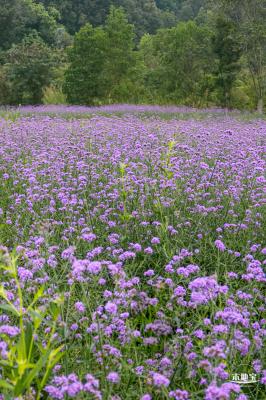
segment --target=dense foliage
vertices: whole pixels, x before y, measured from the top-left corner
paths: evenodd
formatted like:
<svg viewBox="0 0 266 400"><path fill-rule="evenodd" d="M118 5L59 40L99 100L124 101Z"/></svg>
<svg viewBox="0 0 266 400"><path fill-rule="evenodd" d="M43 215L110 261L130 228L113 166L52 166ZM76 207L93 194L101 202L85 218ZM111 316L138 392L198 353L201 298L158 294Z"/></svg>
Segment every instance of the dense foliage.
<svg viewBox="0 0 266 400"><path fill-rule="evenodd" d="M175 14L176 6L173 4L158 3L154 0L102 0L98 1L90 0L83 0L79 1L73 0L41 0L40 2L47 6L52 6L57 8L61 15L60 21L65 25L70 33L73 34L81 28L86 22L90 22L93 26L97 26L103 24L107 16L109 10L112 5L118 7L122 6L125 10L128 16L130 22L134 24L136 28L136 33L139 38L146 32L153 33L160 27L177 22L177 15Z"/></svg>
<svg viewBox="0 0 266 400"><path fill-rule="evenodd" d="M42 0L0 0L0 104L55 102L65 101L81 104L99 104L115 102L142 103L171 103L205 107L214 105L231 108L254 109L263 112L266 94L266 0L221 1L213 0L102 0L96 2L92 0ZM37 42L43 41L48 55L46 63L44 56L35 62L31 52L31 60L25 69L25 59L21 58L21 66L14 69L10 63L10 53L23 48L23 43L35 36ZM43 72L39 83L35 78L36 62ZM24 84L32 74L33 78L27 88ZM17 90L17 80L21 80L20 90Z"/></svg>
<svg viewBox="0 0 266 400"><path fill-rule="evenodd" d="M240 68L239 61L241 53L237 35L237 30L235 24L220 17L216 21L216 29L217 33L213 39L213 48L214 52L217 57L217 61L216 83L220 90L220 101L222 106L226 107L230 106L232 88L237 77Z"/></svg>
<svg viewBox="0 0 266 400"><path fill-rule="evenodd" d="M25 103L36 104L41 103L43 95L43 88L50 83L52 76L53 54L48 46L43 42L41 38L35 35L31 35L24 38L21 43L12 46L12 47L7 53L7 62L6 66L7 70L7 77L10 84L10 103Z"/></svg>

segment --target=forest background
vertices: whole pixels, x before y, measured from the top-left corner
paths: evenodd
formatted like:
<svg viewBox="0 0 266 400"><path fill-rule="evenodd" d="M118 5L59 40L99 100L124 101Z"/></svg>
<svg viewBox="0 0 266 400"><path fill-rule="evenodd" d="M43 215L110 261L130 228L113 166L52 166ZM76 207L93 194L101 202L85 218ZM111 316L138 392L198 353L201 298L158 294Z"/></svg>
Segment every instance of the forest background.
<svg viewBox="0 0 266 400"><path fill-rule="evenodd" d="M266 101L266 0L86 0L0 0L0 105L39 104L75 104L96 105L116 103L159 104L174 104L198 107L219 107L255 110L262 114Z"/></svg>

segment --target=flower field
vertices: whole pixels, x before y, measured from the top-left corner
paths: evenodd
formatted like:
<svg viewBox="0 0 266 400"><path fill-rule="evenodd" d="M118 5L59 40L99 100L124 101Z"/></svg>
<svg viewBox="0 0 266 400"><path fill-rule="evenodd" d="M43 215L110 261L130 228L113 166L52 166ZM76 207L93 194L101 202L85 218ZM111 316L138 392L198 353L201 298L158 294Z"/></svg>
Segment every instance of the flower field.
<svg viewBox="0 0 266 400"><path fill-rule="evenodd" d="M95 115L89 119L39 115L20 117L14 120L0 118L0 372L0 400L64 399L147 400L175 399L180 400L265 400L266 368L265 344L266 328L265 298L266 212L266 185L265 172L266 122L261 120L245 122L228 117L179 120L173 118L164 120L154 116L143 118L136 114L110 115Z"/></svg>

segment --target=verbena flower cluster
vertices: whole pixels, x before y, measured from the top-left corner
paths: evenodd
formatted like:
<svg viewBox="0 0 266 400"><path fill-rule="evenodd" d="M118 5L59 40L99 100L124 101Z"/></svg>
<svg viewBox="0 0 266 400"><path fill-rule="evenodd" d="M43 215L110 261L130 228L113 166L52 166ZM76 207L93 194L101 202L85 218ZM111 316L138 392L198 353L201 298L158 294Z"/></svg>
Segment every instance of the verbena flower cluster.
<svg viewBox="0 0 266 400"><path fill-rule="evenodd" d="M66 301L52 340L64 345L64 356L54 368L43 393L44 398L61 400L67 398L124 400L128 399L227 400L264 399L266 378L265 353L266 318L265 311L265 253L265 155L266 123L262 121L243 122L221 117L183 121L125 115L119 116L111 115L82 119L43 116L21 117L15 122L0 120L0 239L2 244L16 251L19 257L18 274L23 292L30 296L43 284L47 301L62 292ZM6 310L0 309L0 360L8 360L11 340L21 333ZM10 303L18 304L14 281L3 278L3 284ZM233 376L252 373L256 378L251 386L240 385ZM45 335L50 330L48 320Z"/></svg>

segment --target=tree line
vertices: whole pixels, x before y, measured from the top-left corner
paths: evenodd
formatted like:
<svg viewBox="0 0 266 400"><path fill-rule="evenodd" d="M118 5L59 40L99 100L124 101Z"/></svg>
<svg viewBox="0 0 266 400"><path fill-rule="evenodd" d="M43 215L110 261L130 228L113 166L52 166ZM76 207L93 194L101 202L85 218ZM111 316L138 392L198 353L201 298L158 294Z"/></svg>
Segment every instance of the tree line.
<svg viewBox="0 0 266 400"><path fill-rule="evenodd" d="M266 0L194 0L181 1L165 0L151 1L129 0L111 1L103 0L96 2L91 0L76 2L68 0L34 2L33 0L0 0L0 104L20 104L63 103L94 105L119 102L170 104L181 104L199 107L216 106L263 111L266 94Z"/></svg>

